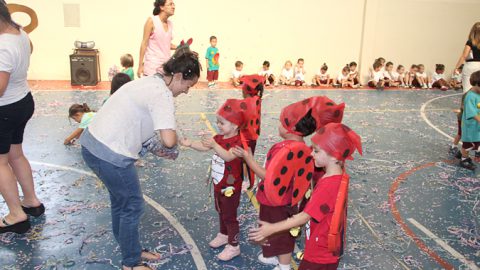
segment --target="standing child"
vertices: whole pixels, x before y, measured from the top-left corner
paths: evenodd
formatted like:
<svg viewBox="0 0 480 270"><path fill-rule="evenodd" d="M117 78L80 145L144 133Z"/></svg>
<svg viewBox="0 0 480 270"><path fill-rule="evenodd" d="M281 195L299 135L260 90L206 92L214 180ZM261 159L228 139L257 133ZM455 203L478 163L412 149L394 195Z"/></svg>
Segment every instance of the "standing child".
<svg viewBox="0 0 480 270"><path fill-rule="evenodd" d="M291 85L295 83L294 71L292 67L293 65L291 61L289 60L287 61L286 61L279 77L279 81L281 85Z"/></svg>
<svg viewBox="0 0 480 270"><path fill-rule="evenodd" d="M383 90L385 85L384 76L384 72L381 70L382 66L381 62L378 60L376 60L373 65L373 70L372 70L370 75L370 79L368 82L368 86L374 88L378 90Z"/></svg>
<svg viewBox="0 0 480 270"><path fill-rule="evenodd" d="M268 61L264 61L262 65L262 69L260 70L259 75L263 76L264 78L265 85L268 86L271 84L275 84L276 81L274 80L276 79L274 74L270 71L270 62Z"/></svg>
<svg viewBox="0 0 480 270"><path fill-rule="evenodd" d="M458 129L457 130L457 134L454 139L452 145L451 145L449 150L449 154L458 159L460 159L462 156L461 150L458 147L462 134L462 117L463 115L465 98L467 94L470 90L469 90L462 95L460 108L457 113L457 125Z"/></svg>
<svg viewBox="0 0 480 270"><path fill-rule="evenodd" d="M419 64L418 66L417 64L418 70L415 75L415 79L413 81L413 85L418 88L427 89L428 87L428 89L432 87L431 83L431 79L429 75L428 77L426 70L425 72L425 67L423 64Z"/></svg>
<svg viewBox="0 0 480 270"><path fill-rule="evenodd" d="M198 151L206 151L214 149L215 153L212 158L211 171L211 178L214 184L214 189L215 207L219 215L220 227L220 231L216 236L208 245L213 248L218 248L226 245L222 252L217 255L218 259L223 261L227 261L232 259L240 254L239 239L239 223L237 219L237 210L240 200L243 179L243 161L232 154L231 149L236 146L242 147L242 140L240 132L249 121L248 116L248 106L244 100L228 99L220 108L217 112L217 125L220 133L212 138L205 138L201 141L193 141L183 138L180 142L183 146L190 147Z"/></svg>
<svg viewBox="0 0 480 270"><path fill-rule="evenodd" d="M436 64L436 68L434 73L433 73L431 81L432 83L432 87L435 88L442 89L440 90L444 91L448 90L448 83L445 79L444 76L445 66L442 64Z"/></svg>
<svg viewBox="0 0 480 270"><path fill-rule="evenodd" d="M406 76L407 86L408 88L412 88L415 87L414 82L416 82L416 74L418 71L418 66L414 64L412 64L410 69L407 75Z"/></svg>
<svg viewBox="0 0 480 270"><path fill-rule="evenodd" d="M85 128L89 125L95 115L95 113L91 111L91 110L86 103L81 104L83 105L77 104L73 104L69 109L69 118L73 119L76 122L80 124L78 128L67 137L64 141L64 145L68 145L73 143L76 139L78 139L83 132Z"/></svg>
<svg viewBox="0 0 480 270"><path fill-rule="evenodd" d="M303 168L294 173L294 167L301 163L305 166L310 166L313 172L313 164L308 156L309 150L304 141L304 137L308 136L329 122L341 122L343 116L344 104L338 105L325 96L317 96L294 103L284 108L280 114L279 134L283 141L273 145L267 154L265 169L257 164L250 153L238 147L234 149L233 153L238 156L244 158L245 162L253 169L258 177L263 180L258 185L256 197L260 205L259 220L273 223L289 219L299 211L296 202L304 195L294 188L293 178L275 181L271 187L278 187L280 191L276 194L280 197L275 202L265 197L269 184L265 183L266 175L277 173L286 175L287 170L296 175L312 179L312 175ZM289 270L291 257L295 243L295 238L290 232L286 231L268 237L268 245L262 245L262 253L258 258L264 264L277 265L274 270ZM295 152L288 152L292 150L303 149ZM289 155L281 155L286 151Z"/></svg>
<svg viewBox="0 0 480 270"><path fill-rule="evenodd" d="M461 151L462 155L460 166L470 170L475 170L476 166L474 165L472 160L469 156L469 151L475 150L475 157L480 157L480 71L475 71L470 77L470 83L472 86L471 90L467 92L464 102L464 108L462 116L461 139L463 142Z"/></svg>
<svg viewBox="0 0 480 270"><path fill-rule="evenodd" d="M242 82L241 76L242 78L243 63L240 61L236 61L235 64L235 68L232 72L232 75L231 80L234 86L236 87L243 83Z"/></svg>
<svg viewBox="0 0 480 270"><path fill-rule="evenodd" d="M336 85L339 87L345 88L348 87L353 87L353 82L351 81L349 81L349 75L350 69L348 65L347 65L343 67L341 72L338 76L336 81Z"/></svg>
<svg viewBox="0 0 480 270"><path fill-rule="evenodd" d="M325 62L321 67L319 73L317 73L313 79L313 84L311 85L315 85L323 87L327 87L333 84L333 79L331 79L329 74L327 73L328 69L328 67Z"/></svg>
<svg viewBox="0 0 480 270"><path fill-rule="evenodd" d="M333 270L338 268L340 257L343 253L344 239L344 234L346 230L346 211L348 200L348 182L343 179L349 178L345 171L345 159L351 159L356 149L362 155L361 138L355 132L345 125L338 123L329 123L312 137L313 156L316 167L324 167L326 172L316 185L309 201L303 211L286 220L272 224L264 221L259 222L260 226L250 231L249 238L254 241L262 241L271 235L277 233L306 224L306 236L304 256L298 270L307 270L320 269ZM337 200L342 200L344 209L337 209ZM337 234L330 234L335 223L338 227ZM330 241L333 236L337 247ZM335 219L335 213L340 213Z"/></svg>
<svg viewBox="0 0 480 270"><path fill-rule="evenodd" d="M131 54L123 54L120 59L123 70L120 72L127 74L130 78L130 80L134 80L134 72L133 70L134 62L133 58Z"/></svg>
<svg viewBox="0 0 480 270"><path fill-rule="evenodd" d="M219 51L217 47L217 39L215 36L211 36L210 39L210 44L211 46L207 49L205 59L206 57L207 74L208 88L212 88L216 86L216 81L218 80L219 72Z"/></svg>
<svg viewBox="0 0 480 270"><path fill-rule="evenodd" d="M360 79L359 74L357 68L357 64L356 62L352 62L347 66L349 66L349 70L348 79L351 83L353 88L359 88L360 86Z"/></svg>
<svg viewBox="0 0 480 270"><path fill-rule="evenodd" d="M306 71L304 67L304 60L303 58L299 58L297 61L297 63L294 69L295 77L295 86L300 86L304 85L305 81L305 77Z"/></svg>

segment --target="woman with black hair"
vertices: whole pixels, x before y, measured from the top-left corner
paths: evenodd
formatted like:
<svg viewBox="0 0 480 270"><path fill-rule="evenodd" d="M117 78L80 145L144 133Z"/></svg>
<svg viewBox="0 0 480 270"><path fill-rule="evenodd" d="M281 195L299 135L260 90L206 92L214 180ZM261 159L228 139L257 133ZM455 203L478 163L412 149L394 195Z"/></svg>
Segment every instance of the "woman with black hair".
<svg viewBox="0 0 480 270"><path fill-rule="evenodd" d="M150 152L158 156L174 160L178 154L176 147L177 139L174 111L174 98L182 93L187 93L190 87L196 84L200 75L200 66L197 55L184 45L163 66L163 72L136 80L124 85L121 90L112 95L102 108L98 111L90 125L84 131L80 140L83 158L87 164L106 186L110 194L113 235L121 248L123 269L151 269L141 263L141 259L160 259L159 254L154 253L143 250L140 244L138 229L140 218L144 210L144 201L136 169L134 163L140 156Z"/></svg>
<svg viewBox="0 0 480 270"><path fill-rule="evenodd" d="M167 19L175 13L175 5L172 0L155 0L154 5L153 15L148 18L144 26L143 38L140 49L139 67L137 73L138 77L147 76L156 74L163 64L165 62L170 58L171 54L170 50L175 50L176 46L172 44L173 34L172 36L173 27L171 21Z"/></svg>
<svg viewBox="0 0 480 270"><path fill-rule="evenodd" d="M5 232L26 233L30 227L30 223L27 215L38 216L42 215L46 209L37 197L35 192L31 167L23 152L22 146L24 130L34 111L34 102L27 81L27 73L30 61L30 56L32 49L30 41L25 31L12 20L5 2L0 0L0 193L6 202L10 214L0 219L0 234ZM21 185L24 197L20 200L17 183Z"/></svg>

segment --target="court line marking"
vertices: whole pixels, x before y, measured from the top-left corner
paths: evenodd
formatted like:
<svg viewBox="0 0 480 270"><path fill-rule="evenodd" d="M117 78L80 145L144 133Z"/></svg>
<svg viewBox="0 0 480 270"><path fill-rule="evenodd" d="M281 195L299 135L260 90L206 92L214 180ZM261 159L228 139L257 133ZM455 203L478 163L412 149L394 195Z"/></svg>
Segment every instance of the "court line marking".
<svg viewBox="0 0 480 270"><path fill-rule="evenodd" d="M420 110L420 114L423 119L428 125L434 129L439 133L447 138L451 140L455 139L454 138L444 132L432 123L431 122L427 117L425 111L426 113L426 107L432 102L439 99L455 96L459 95L463 95L463 93L455 93L457 94L452 94L444 96L437 97L429 100L422 105Z"/></svg>
<svg viewBox="0 0 480 270"><path fill-rule="evenodd" d="M432 239L439 245L448 252L454 257L461 261L471 269L474 270L479 270L480 268L477 267L474 263L474 262L467 260L464 256L454 249L441 239L413 218L407 218L408 221L420 230L425 234Z"/></svg>
<svg viewBox="0 0 480 270"><path fill-rule="evenodd" d="M247 195L254 208L258 211L259 211L259 204L256 198L251 190L246 190ZM213 135L216 135L217 133L204 113L200 114L201 119L205 124ZM292 266L294 270L298 270L298 266L294 260L294 255L292 255L291 262L291 266ZM295 244L294 250L300 250L297 244Z"/></svg>
<svg viewBox="0 0 480 270"><path fill-rule="evenodd" d="M176 230L185 242L187 244L193 246L190 252L196 266L200 270L207 270L207 267L198 247L193 239L188 232L178 220L170 214L170 212L148 196L143 193L144 200L152 207L165 217ZM42 162L34 161L30 161L31 165L32 164L43 166L60 169L62 170L71 171L90 176L96 178L98 178L94 173L79 169L73 168L73 167L54 164Z"/></svg>

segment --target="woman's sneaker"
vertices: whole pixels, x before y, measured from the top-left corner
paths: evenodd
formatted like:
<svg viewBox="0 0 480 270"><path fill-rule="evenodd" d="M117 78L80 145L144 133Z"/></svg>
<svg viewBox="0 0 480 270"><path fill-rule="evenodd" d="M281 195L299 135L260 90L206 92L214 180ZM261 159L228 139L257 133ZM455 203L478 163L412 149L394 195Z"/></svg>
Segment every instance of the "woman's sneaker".
<svg viewBox="0 0 480 270"><path fill-rule="evenodd" d="M220 260L224 261L228 261L239 255L240 255L240 247L239 245L235 246L232 246L228 244L229 245L226 245L223 251L217 255L217 258Z"/></svg>
<svg viewBox="0 0 480 270"><path fill-rule="evenodd" d="M278 265L279 263L277 256L268 257L264 257L262 253L260 253L258 257L258 260L262 263L268 265Z"/></svg>
<svg viewBox="0 0 480 270"><path fill-rule="evenodd" d="M213 248L218 248L222 246L227 244L228 242L228 235L223 235L225 234L218 233L214 239L209 243L209 246Z"/></svg>

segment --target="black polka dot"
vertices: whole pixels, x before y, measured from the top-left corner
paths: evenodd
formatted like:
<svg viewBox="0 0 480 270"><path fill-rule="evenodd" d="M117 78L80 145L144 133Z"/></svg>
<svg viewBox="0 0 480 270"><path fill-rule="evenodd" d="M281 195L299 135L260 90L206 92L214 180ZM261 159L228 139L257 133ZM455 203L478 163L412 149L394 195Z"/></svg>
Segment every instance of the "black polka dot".
<svg viewBox="0 0 480 270"><path fill-rule="evenodd" d="M260 100L257 100L256 103L257 107L260 103Z"/></svg>
<svg viewBox="0 0 480 270"><path fill-rule="evenodd" d="M310 181L311 181L312 177L313 177L313 173L309 172L307 175L307 180Z"/></svg>
<svg viewBox="0 0 480 270"><path fill-rule="evenodd" d="M346 149L343 154L343 158L347 158L350 154L350 150L348 149Z"/></svg>
<svg viewBox="0 0 480 270"><path fill-rule="evenodd" d="M267 160L271 160L272 156L270 153L267 157Z"/></svg>
<svg viewBox="0 0 480 270"><path fill-rule="evenodd" d="M339 117L341 113L340 110L336 110L334 113L334 117Z"/></svg>
<svg viewBox="0 0 480 270"><path fill-rule="evenodd" d="M276 178L273 183L275 186L279 185L281 181L280 178Z"/></svg>
<svg viewBox="0 0 480 270"><path fill-rule="evenodd" d="M306 169L301 168L298 172L298 176L300 177L304 174L305 170Z"/></svg>
<svg viewBox="0 0 480 270"><path fill-rule="evenodd" d="M226 147L228 150L231 146L231 144L229 143L228 144L227 142Z"/></svg>
<svg viewBox="0 0 480 270"><path fill-rule="evenodd" d="M259 125L260 124L260 120L258 118L256 121L256 125Z"/></svg>
<svg viewBox="0 0 480 270"><path fill-rule="evenodd" d="M247 108L248 108L246 103L245 102L241 102L240 104L240 108L243 110L247 110Z"/></svg>
<svg viewBox="0 0 480 270"><path fill-rule="evenodd" d="M303 157L304 153L302 150L300 150L297 155L297 159L298 157L299 159Z"/></svg>
<svg viewBox="0 0 480 270"><path fill-rule="evenodd" d="M258 83L260 82L256 79L253 79L252 82L257 84Z"/></svg>
<svg viewBox="0 0 480 270"><path fill-rule="evenodd" d="M297 197L299 193L299 189L296 189L293 193L293 197L296 198Z"/></svg>
<svg viewBox="0 0 480 270"><path fill-rule="evenodd" d="M247 84L246 89L249 91L253 90L252 89L252 87L248 85Z"/></svg>
<svg viewBox="0 0 480 270"><path fill-rule="evenodd" d="M281 172L280 170L281 175L285 175L287 173L288 169L285 165L283 168L282 166Z"/></svg>
<svg viewBox="0 0 480 270"><path fill-rule="evenodd" d="M326 214L330 212L330 207L326 204L322 204L320 207L320 211L324 214Z"/></svg>
<svg viewBox="0 0 480 270"><path fill-rule="evenodd" d="M292 160L294 156L294 153L290 151L287 156L287 160Z"/></svg>
<svg viewBox="0 0 480 270"><path fill-rule="evenodd" d="M285 192L287 188L284 186L279 190L279 196L282 196Z"/></svg>
<svg viewBox="0 0 480 270"><path fill-rule="evenodd" d="M330 102L327 102L326 105L329 106L334 106L334 103Z"/></svg>
<svg viewBox="0 0 480 270"><path fill-rule="evenodd" d="M312 161L312 157L310 156L308 156L305 161L306 164L310 163Z"/></svg>
<svg viewBox="0 0 480 270"><path fill-rule="evenodd" d="M323 134L325 131L325 127L320 128L317 132L319 134Z"/></svg>
<svg viewBox="0 0 480 270"><path fill-rule="evenodd" d="M258 128L256 131L257 136L258 135L260 135L260 130Z"/></svg>
<svg viewBox="0 0 480 270"><path fill-rule="evenodd" d="M232 168L229 164L227 167L226 165L226 170L229 172L233 171L232 170Z"/></svg>
<svg viewBox="0 0 480 270"><path fill-rule="evenodd" d="M264 185L262 185L264 184L260 185L259 189L262 191L264 191Z"/></svg>
<svg viewBox="0 0 480 270"><path fill-rule="evenodd" d="M286 125L287 126L289 126L289 121L287 117L286 119L285 117L284 122Z"/></svg>
<svg viewBox="0 0 480 270"><path fill-rule="evenodd" d="M251 127L252 125L253 127L254 122L252 119L250 122Z"/></svg>

